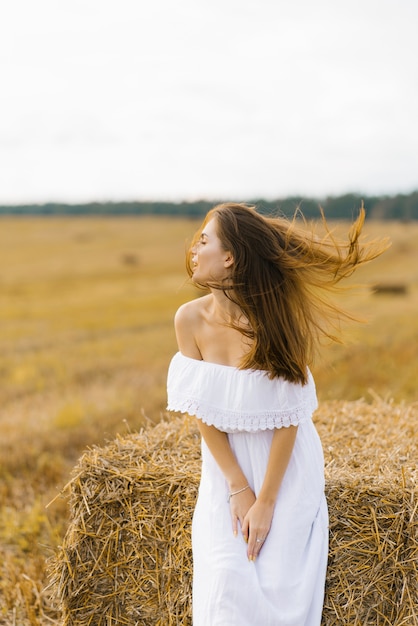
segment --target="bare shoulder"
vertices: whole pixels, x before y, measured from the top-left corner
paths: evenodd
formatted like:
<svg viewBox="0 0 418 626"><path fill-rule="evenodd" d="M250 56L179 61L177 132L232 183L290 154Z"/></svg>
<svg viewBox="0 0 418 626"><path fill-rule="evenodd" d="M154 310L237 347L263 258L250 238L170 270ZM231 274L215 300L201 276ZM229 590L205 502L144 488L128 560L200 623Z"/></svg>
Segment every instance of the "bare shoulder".
<svg viewBox="0 0 418 626"><path fill-rule="evenodd" d="M177 341L179 349L185 356L198 359L202 358L196 339L198 331L201 326L205 311L208 305L208 296L204 296L188 302L180 306L175 315L174 322Z"/></svg>
<svg viewBox="0 0 418 626"><path fill-rule="evenodd" d="M175 324L184 324L197 323L201 320L205 310L207 309L209 296L204 296L187 302L180 306L175 315Z"/></svg>

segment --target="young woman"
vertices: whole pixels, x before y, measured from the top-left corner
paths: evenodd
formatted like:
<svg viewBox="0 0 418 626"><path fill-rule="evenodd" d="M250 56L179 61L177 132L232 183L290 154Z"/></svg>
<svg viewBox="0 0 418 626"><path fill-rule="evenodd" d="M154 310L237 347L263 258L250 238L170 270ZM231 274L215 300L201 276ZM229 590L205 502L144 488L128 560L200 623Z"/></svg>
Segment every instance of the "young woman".
<svg viewBox="0 0 418 626"><path fill-rule="evenodd" d="M195 415L202 438L202 475L192 529L193 557L193 626L320 626L328 552L328 515L325 493L322 446L311 418L317 406L315 385L308 367L321 335L332 337L332 324L345 314L323 297L359 265L383 252L384 245L366 246L358 242L365 216L363 208L351 229L347 245L336 242L328 231L323 239L297 227L295 221L261 216L252 206L229 203L212 208L195 237L186 262L192 281L210 292L180 307L174 319L179 350L170 364L168 376L168 409Z"/></svg>

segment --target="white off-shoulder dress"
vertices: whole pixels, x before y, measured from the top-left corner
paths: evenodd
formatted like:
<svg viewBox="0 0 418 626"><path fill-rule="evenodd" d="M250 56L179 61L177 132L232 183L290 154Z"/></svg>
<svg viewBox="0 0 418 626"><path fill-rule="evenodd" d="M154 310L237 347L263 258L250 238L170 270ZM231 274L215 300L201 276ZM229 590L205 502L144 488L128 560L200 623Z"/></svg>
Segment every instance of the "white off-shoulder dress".
<svg viewBox="0 0 418 626"><path fill-rule="evenodd" d="M240 533L233 537L227 483L208 448L202 439L202 474L192 527L193 567L193 626L320 626L323 602L328 550L328 512L324 492L324 463L321 443L311 418L317 404L315 385L310 373L307 385L294 384L279 378L271 379L265 371L242 369L188 358L178 352L170 363L167 385L169 410L188 413L228 434L229 442L251 487L257 496L263 482L274 429L298 424L298 430L293 452L278 494L271 528L258 558L253 563L247 560L247 546Z"/></svg>

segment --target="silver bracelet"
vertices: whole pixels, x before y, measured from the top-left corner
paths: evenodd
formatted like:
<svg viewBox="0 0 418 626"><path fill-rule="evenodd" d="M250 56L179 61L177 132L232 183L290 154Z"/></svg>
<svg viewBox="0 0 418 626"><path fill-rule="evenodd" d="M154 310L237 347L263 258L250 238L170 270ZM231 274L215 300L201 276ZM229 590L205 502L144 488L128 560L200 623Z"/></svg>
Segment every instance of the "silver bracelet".
<svg viewBox="0 0 418 626"><path fill-rule="evenodd" d="M246 486L234 492L231 492L228 497L227 502L229 503L232 496L234 496L250 488L251 487L247 484Z"/></svg>

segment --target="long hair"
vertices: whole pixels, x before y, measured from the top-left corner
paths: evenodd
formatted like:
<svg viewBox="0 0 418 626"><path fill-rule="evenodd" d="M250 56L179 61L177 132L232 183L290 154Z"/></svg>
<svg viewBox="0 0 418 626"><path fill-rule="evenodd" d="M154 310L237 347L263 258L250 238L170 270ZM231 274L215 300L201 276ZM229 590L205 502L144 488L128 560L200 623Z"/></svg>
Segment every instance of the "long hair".
<svg viewBox="0 0 418 626"><path fill-rule="evenodd" d="M348 232L348 242L337 241L327 226L324 215L325 235L319 238L314 231L296 226L296 214L292 221L285 218L267 217L258 213L255 207L233 203L216 205L207 215L202 226L193 238L192 249L209 219L215 218L217 234L224 250L231 251L234 261L227 282L198 285L204 288L222 289L227 297L238 306L248 321L248 325L232 322L231 326L249 338L249 350L242 359L239 367L267 370L271 377L282 377L291 382L307 383L307 367L312 361L319 340L324 337L339 341L334 330L342 318L351 316L336 305L329 296L335 289L340 280L351 275L358 266L378 256L388 247L387 242L360 243L359 239L365 218L364 207ZM186 259L187 272L192 276L191 252Z"/></svg>

